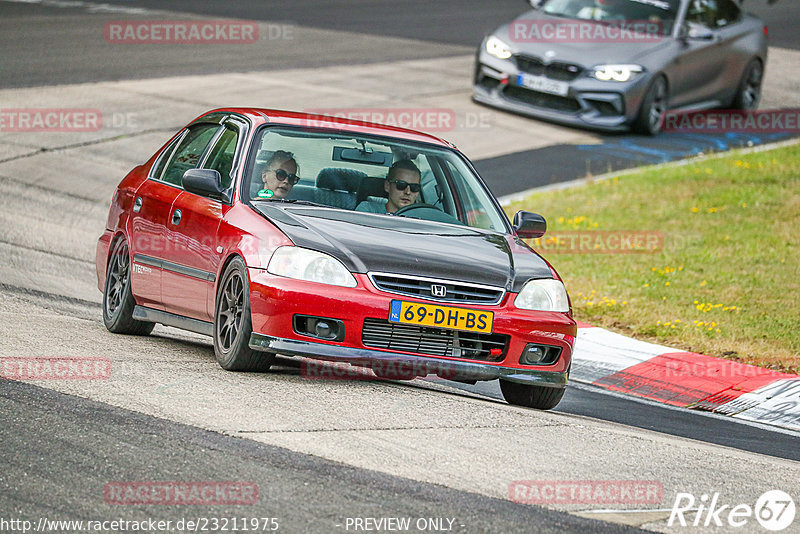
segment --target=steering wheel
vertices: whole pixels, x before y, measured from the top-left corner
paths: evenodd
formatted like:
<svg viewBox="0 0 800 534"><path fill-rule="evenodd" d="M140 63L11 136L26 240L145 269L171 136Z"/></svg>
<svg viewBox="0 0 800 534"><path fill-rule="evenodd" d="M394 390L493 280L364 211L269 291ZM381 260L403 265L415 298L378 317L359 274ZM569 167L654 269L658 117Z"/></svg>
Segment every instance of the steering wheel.
<svg viewBox="0 0 800 534"><path fill-rule="evenodd" d="M431 209L439 211L443 211L442 209L436 206L431 204L421 203L413 203L399 209L394 212L394 215L403 215L403 214L413 210L418 209L424 208Z"/></svg>
<svg viewBox="0 0 800 534"><path fill-rule="evenodd" d="M455 217L447 213L441 208L434 205L422 203L414 203L394 211L394 215L396 215L435 222L441 222L453 224L464 225L464 223ZM405 215L413 210L419 210L417 216Z"/></svg>

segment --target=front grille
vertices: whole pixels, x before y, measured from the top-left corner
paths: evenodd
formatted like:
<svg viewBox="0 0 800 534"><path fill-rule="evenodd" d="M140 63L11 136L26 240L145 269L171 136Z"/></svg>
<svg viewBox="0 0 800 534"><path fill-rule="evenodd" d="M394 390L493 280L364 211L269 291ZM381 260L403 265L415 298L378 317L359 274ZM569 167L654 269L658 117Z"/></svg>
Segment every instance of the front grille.
<svg viewBox="0 0 800 534"><path fill-rule="evenodd" d="M462 282L442 280L406 275L401 275L385 273L370 273L369 277L377 289L388 292L411 296L419 298L444 302L467 304L482 304L486 305L497 304L502 300L505 290L502 288ZM444 287L444 297L434 293L433 285Z"/></svg>
<svg viewBox="0 0 800 534"><path fill-rule="evenodd" d="M544 76L551 79L562 81L571 81L577 78L583 72L583 68L578 65L560 62L556 62L546 63L539 58L532 56L526 56L520 55L515 57L518 69L523 72L535 75Z"/></svg>
<svg viewBox="0 0 800 534"><path fill-rule="evenodd" d="M362 332L362 343L369 347L413 353L423 355L460 358L485 361L501 361L505 356L509 337L501 334L486 334L394 323L382 319L368 318L364 320ZM491 349L499 349L500 353L496 355L491 354Z"/></svg>
<svg viewBox="0 0 800 534"><path fill-rule="evenodd" d="M515 86L507 86L503 91L503 95L512 100L538 107L573 113L581 109L580 103L575 98L564 97L527 89Z"/></svg>
<svg viewBox="0 0 800 534"><path fill-rule="evenodd" d="M529 56L516 56L515 59L519 70L530 74L543 76L545 73L545 64L541 59Z"/></svg>

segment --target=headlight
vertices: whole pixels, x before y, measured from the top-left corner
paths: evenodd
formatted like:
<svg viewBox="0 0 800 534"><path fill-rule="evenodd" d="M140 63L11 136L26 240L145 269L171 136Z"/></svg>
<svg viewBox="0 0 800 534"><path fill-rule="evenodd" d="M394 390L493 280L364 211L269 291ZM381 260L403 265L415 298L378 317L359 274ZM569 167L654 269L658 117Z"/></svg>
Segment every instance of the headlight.
<svg viewBox="0 0 800 534"><path fill-rule="evenodd" d="M608 64L606 65L599 65L594 68L593 76L597 79L603 81L610 81L625 82L644 70L642 66L633 64Z"/></svg>
<svg viewBox="0 0 800 534"><path fill-rule="evenodd" d="M511 57L512 53L509 47L506 43L494 36L490 36L486 42L486 51L490 54L498 58L503 59L507 59Z"/></svg>
<svg viewBox="0 0 800 534"><path fill-rule="evenodd" d="M312 250L293 246L282 246L275 250L266 269L269 273L290 278L346 287L356 287L357 283L352 274L336 259L326 254Z"/></svg>
<svg viewBox="0 0 800 534"><path fill-rule="evenodd" d="M542 311L569 312L569 305L567 293L562 282L554 279L535 279L527 282L517 296L514 303L517 308L532 310Z"/></svg>

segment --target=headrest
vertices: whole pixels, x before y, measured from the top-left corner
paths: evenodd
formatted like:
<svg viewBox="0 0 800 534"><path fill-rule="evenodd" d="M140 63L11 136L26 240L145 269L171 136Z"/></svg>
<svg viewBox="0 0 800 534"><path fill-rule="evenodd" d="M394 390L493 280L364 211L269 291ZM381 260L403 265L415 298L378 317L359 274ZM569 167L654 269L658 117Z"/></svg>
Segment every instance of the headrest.
<svg viewBox="0 0 800 534"><path fill-rule="evenodd" d="M387 195L384 186L385 179L377 177L364 177L359 185L358 190L357 198L361 201L365 200L369 197L386 197Z"/></svg>
<svg viewBox="0 0 800 534"><path fill-rule="evenodd" d="M259 162L257 161L254 165L251 182L250 183L250 197L254 197L259 190L263 188L263 184L261 176L263 172L266 168L266 162Z"/></svg>
<svg viewBox="0 0 800 534"><path fill-rule="evenodd" d="M342 168L323 168L319 173L316 180L316 186L321 189L340 190L355 193L362 178L366 177L366 173L352 169Z"/></svg>

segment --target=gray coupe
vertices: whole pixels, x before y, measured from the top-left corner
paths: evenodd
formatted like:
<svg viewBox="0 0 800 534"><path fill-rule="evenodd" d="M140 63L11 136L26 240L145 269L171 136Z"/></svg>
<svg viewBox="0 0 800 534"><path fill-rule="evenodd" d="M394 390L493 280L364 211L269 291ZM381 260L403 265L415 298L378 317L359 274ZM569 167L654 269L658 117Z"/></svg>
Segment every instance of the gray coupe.
<svg viewBox="0 0 800 534"><path fill-rule="evenodd" d="M635 130L651 136L660 132L666 110L694 110L712 108L751 110L758 107L767 56L767 29L763 21L745 12L736 0L531 0L532 9L485 37L477 53L474 77L474 101L510 111L565 124L609 131Z"/></svg>

